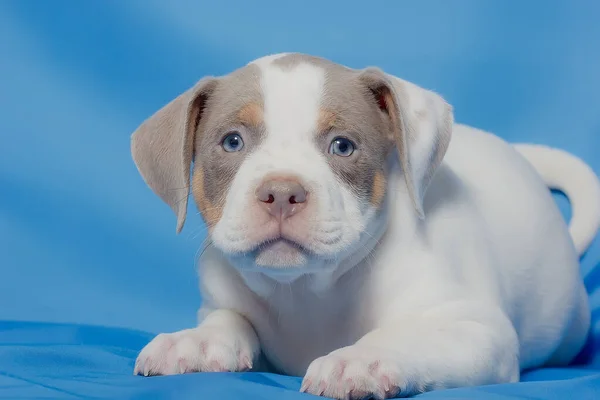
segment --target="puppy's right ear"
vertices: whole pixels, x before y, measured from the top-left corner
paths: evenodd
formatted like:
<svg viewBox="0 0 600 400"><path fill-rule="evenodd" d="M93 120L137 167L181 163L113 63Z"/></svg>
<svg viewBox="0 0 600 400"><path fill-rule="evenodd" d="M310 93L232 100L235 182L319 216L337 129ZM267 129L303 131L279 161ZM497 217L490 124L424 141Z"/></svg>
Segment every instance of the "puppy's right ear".
<svg viewBox="0 0 600 400"><path fill-rule="evenodd" d="M209 97L214 90L218 82L218 78L208 77L201 80L193 87L169 103L144 122L133 134L131 138L131 150L134 161L145 182L158 196L170 206L177 216L177 222L176 233L180 232L185 222L189 192L190 180L190 169L193 155L194 137L202 112Z"/></svg>

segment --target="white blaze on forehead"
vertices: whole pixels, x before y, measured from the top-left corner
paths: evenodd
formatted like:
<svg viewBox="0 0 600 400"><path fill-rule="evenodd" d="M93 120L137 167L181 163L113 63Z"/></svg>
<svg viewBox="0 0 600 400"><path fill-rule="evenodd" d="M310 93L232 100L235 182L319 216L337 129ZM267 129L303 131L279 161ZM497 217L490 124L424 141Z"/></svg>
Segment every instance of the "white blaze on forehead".
<svg viewBox="0 0 600 400"><path fill-rule="evenodd" d="M264 121L269 139L282 139L297 144L301 138L310 138L313 134L316 127L325 80L325 73L323 69L312 64L302 62L294 66L281 67L272 62L259 65L262 72L261 83L264 105ZM300 142L308 143L307 139Z"/></svg>

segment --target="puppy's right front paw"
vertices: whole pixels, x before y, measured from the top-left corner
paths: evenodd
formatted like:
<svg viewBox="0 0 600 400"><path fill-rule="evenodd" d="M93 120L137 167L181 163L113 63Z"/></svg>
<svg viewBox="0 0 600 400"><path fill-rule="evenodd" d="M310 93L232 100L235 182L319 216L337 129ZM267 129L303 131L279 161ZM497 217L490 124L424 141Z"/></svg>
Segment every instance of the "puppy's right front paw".
<svg viewBox="0 0 600 400"><path fill-rule="evenodd" d="M254 342L253 338L246 337L240 332L230 332L217 328L199 327L168 334L160 334L144 347L137 358L134 370L134 374L147 376L152 375L166 375L181 374L189 372L238 372L250 370L258 353L258 344Z"/></svg>

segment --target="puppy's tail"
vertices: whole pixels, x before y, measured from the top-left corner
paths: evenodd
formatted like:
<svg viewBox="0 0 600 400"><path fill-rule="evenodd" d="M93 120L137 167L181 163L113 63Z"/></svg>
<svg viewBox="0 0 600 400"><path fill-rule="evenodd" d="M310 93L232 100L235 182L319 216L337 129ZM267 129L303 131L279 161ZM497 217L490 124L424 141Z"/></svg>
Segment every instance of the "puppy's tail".
<svg viewBox="0 0 600 400"><path fill-rule="evenodd" d="M524 144L514 144L515 149L530 162L541 176L549 188L563 192L568 198L571 204L572 216L569 226L569 231L578 254L582 255L590 245L600 227L600 181L592 169L581 159L565 151L540 145Z"/></svg>

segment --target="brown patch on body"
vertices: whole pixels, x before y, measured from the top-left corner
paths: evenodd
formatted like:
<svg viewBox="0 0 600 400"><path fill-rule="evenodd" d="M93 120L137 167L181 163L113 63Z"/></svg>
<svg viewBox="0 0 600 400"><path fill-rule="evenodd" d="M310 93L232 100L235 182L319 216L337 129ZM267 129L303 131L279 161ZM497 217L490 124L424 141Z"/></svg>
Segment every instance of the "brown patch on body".
<svg viewBox="0 0 600 400"><path fill-rule="evenodd" d="M246 126L255 127L260 127L263 122L263 109L261 105L257 103L249 103L242 107L239 111L237 116L240 122Z"/></svg>
<svg viewBox="0 0 600 400"><path fill-rule="evenodd" d="M210 230L215 226L220 219L222 215L224 205L224 201L220 201L216 204L210 201L206 196L204 180L204 172L202 168L195 168L192 180L192 192L198 208L199 209L204 220Z"/></svg>
<svg viewBox="0 0 600 400"><path fill-rule="evenodd" d="M373 206L378 207L380 206L385 196L386 192L386 179L384 173L380 170L375 174L372 185L370 202Z"/></svg>

